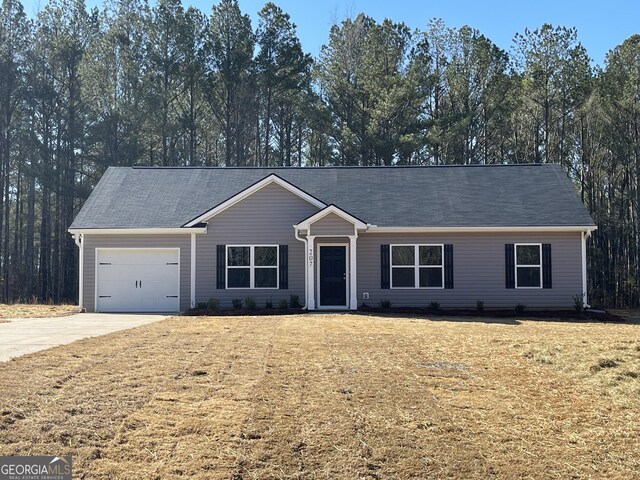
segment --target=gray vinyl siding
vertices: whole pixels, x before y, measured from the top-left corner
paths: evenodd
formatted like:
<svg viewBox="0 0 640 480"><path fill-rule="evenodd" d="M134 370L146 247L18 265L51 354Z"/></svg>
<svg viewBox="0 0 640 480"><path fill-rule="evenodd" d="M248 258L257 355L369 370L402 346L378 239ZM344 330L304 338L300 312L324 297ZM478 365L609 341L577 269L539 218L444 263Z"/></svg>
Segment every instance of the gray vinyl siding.
<svg viewBox="0 0 640 480"><path fill-rule="evenodd" d="M84 306L89 313L95 311L95 248L180 248L180 310L187 310L190 305L190 235L91 235L84 235L85 244L84 249Z"/></svg>
<svg viewBox="0 0 640 480"><path fill-rule="evenodd" d="M298 295L304 303L304 243L296 240L293 225L317 212L317 208L277 184L271 184L214 217L208 223L207 235L197 236L196 255L197 259L196 272L196 301L201 302L213 298L220 300L223 307L231 306L232 299L250 296L255 298L259 306L264 306L265 301L273 300L274 304L283 299L289 300L289 295ZM218 244L231 245L288 245L289 266L288 271L288 289L216 289L216 248Z"/></svg>
<svg viewBox="0 0 640 480"><path fill-rule="evenodd" d="M582 291L580 233L518 234L465 233L451 234L393 234L361 233L357 241L358 302L362 305L364 292L370 293L369 305L377 305L380 300L390 300L394 306L426 306L432 301L438 301L444 307L475 307L477 299L485 302L485 308L511 308L520 302L532 308L566 308L572 305L572 297ZM266 300L278 301L297 294L304 303L304 244L295 239L293 225L316 212L317 208L277 185L270 185L215 217L209 222L207 234L197 235L196 301L205 301L212 297L221 300L223 306L230 306L233 298L255 297L261 307ZM453 243L454 253L454 289L380 289L380 244L442 244ZM272 289L216 289L216 248L218 244L232 245L287 244L289 248L289 288L285 290ZM85 235L84 260L84 306L89 311L95 310L95 248L180 248L180 309L188 309L190 301L190 234L180 235ZM548 243L552 245L553 289L505 289L505 243ZM343 242L348 246L348 239L343 237L317 239L322 242Z"/></svg>
<svg viewBox="0 0 640 480"><path fill-rule="evenodd" d="M357 248L358 302L362 305L364 292L370 293L370 300L363 300L369 305L377 305L380 300L390 300L394 306L426 306L433 301L439 302L442 307L475 307L477 299L484 301L485 308L512 308L520 302L530 307L566 308L572 306L572 297L582 291L581 257L581 233L569 233L493 234L489 233L459 234L380 234L366 233L359 236ZM453 243L454 277L454 289L380 289L381 268L380 244L442 244ZM550 243L552 247L552 289L506 289L505 284L505 247L506 243Z"/></svg>
<svg viewBox="0 0 640 480"><path fill-rule="evenodd" d="M333 213L331 213L310 225L311 235L354 235L354 225Z"/></svg>

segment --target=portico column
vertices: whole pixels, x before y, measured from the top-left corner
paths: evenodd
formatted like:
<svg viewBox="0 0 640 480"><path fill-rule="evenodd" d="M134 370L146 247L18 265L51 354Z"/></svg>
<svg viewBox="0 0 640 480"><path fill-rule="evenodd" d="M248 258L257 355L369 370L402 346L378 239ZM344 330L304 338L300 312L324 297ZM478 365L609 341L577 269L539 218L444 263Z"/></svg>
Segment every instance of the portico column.
<svg viewBox="0 0 640 480"><path fill-rule="evenodd" d="M307 276L307 307L310 311L316 309L315 302L315 236L307 236L307 245L306 260L308 263Z"/></svg>
<svg viewBox="0 0 640 480"><path fill-rule="evenodd" d="M350 242L350 250L349 254L350 262L350 295L349 306L350 310L357 310L357 241L357 234L355 235L349 236Z"/></svg>

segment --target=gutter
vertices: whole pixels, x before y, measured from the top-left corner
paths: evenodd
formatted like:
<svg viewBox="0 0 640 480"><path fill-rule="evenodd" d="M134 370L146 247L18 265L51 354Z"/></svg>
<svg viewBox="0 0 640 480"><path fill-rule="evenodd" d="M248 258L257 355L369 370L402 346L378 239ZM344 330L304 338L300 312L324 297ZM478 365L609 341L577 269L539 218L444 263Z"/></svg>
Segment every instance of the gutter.
<svg viewBox="0 0 640 480"><path fill-rule="evenodd" d="M456 226L444 227L382 227L371 225L366 232L371 233L505 233L536 232L540 233L545 232L582 232L586 231L591 232L596 230L598 226L495 226L454 227Z"/></svg>
<svg viewBox="0 0 640 480"><path fill-rule="evenodd" d="M177 234L181 235L196 234L206 234L207 230L207 226L202 227L192 227L186 228L182 227L156 228L88 228L69 228L67 231L73 235L80 234L105 235L136 234L135 235L147 234L149 235L160 234Z"/></svg>

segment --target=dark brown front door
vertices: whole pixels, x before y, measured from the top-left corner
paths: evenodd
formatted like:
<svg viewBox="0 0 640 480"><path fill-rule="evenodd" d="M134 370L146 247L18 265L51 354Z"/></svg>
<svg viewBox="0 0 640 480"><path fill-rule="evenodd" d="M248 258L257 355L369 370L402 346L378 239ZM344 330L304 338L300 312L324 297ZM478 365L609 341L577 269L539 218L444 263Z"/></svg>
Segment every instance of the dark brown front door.
<svg viewBox="0 0 640 480"><path fill-rule="evenodd" d="M346 246L320 246L320 306L327 306L346 307Z"/></svg>

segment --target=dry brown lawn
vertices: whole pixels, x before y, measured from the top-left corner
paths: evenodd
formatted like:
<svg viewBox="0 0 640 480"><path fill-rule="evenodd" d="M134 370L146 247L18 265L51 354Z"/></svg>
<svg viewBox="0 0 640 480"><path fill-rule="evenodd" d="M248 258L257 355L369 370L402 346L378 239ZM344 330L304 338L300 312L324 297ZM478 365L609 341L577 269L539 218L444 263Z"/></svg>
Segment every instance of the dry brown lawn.
<svg viewBox="0 0 640 480"><path fill-rule="evenodd" d="M640 325L554 322L395 318L377 316L316 314L278 317L179 317L102 337L88 339L0 364L0 455L72 454L77 478L145 479L398 478L638 478L640 465Z"/></svg>
<svg viewBox="0 0 640 480"><path fill-rule="evenodd" d="M57 305L35 304L0 304L0 322L3 322L3 319L12 318L28 318L51 317L63 316L78 312L78 307L73 305Z"/></svg>

